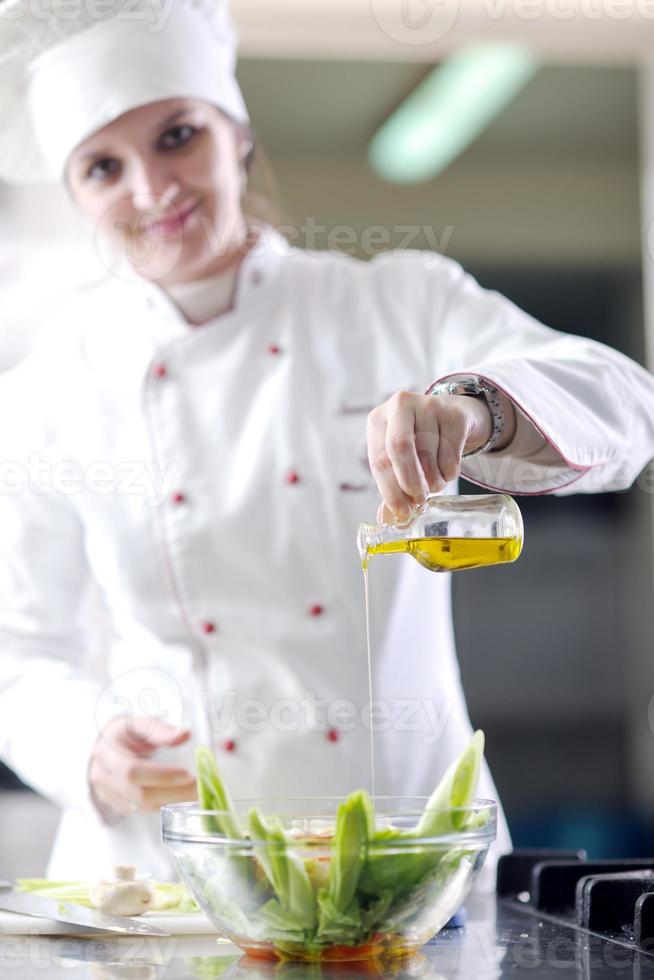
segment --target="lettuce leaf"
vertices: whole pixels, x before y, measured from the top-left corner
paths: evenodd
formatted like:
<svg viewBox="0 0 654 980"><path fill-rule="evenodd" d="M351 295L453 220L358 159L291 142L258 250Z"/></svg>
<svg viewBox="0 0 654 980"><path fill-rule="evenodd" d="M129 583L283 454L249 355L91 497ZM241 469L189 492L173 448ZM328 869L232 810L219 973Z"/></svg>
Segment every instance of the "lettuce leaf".
<svg viewBox="0 0 654 980"><path fill-rule="evenodd" d="M238 840L243 838L235 808L229 794L220 777L215 757L210 749L205 746L199 746L196 751L197 781L198 799L202 809L208 810L225 811L221 813L203 817L203 822L207 831L222 833L226 839Z"/></svg>
<svg viewBox="0 0 654 980"><path fill-rule="evenodd" d="M364 919L361 908L355 897L360 874L365 862L368 843L374 833L374 813L372 801L366 792L360 790L350 795L338 808L335 833L332 839L330 864L326 886L319 891L317 899L319 911L317 941L354 944L365 930Z"/></svg>
<svg viewBox="0 0 654 980"><path fill-rule="evenodd" d="M330 902L343 913L350 905L355 895L361 870L364 865L368 843L375 833L375 821L372 801L366 791L359 791L350 795L338 808L335 832L332 841L332 852L326 889Z"/></svg>
<svg viewBox="0 0 654 980"><path fill-rule="evenodd" d="M452 808L465 808L470 806L476 795L484 749L484 733L478 729L473 735L467 746L458 758L450 765L427 803L421 818L413 833L414 837L421 838L439 836L463 830L465 822L476 815L463 812L451 812Z"/></svg>
<svg viewBox="0 0 654 980"><path fill-rule="evenodd" d="M294 851L298 843L287 837L279 820L273 819L268 820L254 807L249 814L249 828L255 855L274 891L277 904L268 909L267 915L274 914L286 923L289 932L310 931L315 929L317 922L316 898L303 859Z"/></svg>

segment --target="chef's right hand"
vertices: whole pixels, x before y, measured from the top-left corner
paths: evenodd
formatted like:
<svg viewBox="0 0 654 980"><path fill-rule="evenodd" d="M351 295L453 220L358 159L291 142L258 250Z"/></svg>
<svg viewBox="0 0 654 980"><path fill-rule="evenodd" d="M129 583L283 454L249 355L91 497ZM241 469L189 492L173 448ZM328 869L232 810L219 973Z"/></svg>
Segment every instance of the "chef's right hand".
<svg viewBox="0 0 654 980"><path fill-rule="evenodd" d="M108 723L101 732L95 744L89 767L89 780L93 797L101 813L110 821L112 817L131 815L138 812L152 812L169 803L189 801L196 798L195 776L185 768L159 764L147 758L159 749L174 747L186 743L191 736L189 729L180 730L159 719L143 716L117 718Z"/></svg>

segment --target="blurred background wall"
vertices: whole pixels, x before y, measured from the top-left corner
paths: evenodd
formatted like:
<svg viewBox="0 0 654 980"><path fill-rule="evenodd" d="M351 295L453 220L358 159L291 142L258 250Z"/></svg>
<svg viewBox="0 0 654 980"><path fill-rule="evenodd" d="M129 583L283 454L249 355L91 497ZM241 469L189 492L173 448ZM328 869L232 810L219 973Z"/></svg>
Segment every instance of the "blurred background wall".
<svg viewBox="0 0 654 980"><path fill-rule="evenodd" d="M502 30L487 12L460 7L453 27L431 43L415 43L387 28L382 0L332 4L287 0L237 0L233 5L241 30L243 55L238 72L257 134L273 166L289 235L300 244L344 249L365 257L379 250L373 229L381 225L390 236L384 247L400 245L413 226L412 247L436 247L463 263L485 286L500 290L548 325L601 340L644 362L647 344L642 302L640 104L642 62L651 48L653 20L639 25L604 17L544 25L514 16ZM628 493L588 497L522 499L528 547L516 567L455 576L455 609L460 657L472 719L487 730L488 753L518 844L582 844L595 853L634 853L652 845L654 822L654 745L649 710L653 687L650 495L643 482ZM437 177L414 187L389 184L373 174L367 159L368 142L378 127L439 61L468 40L498 39L506 35L528 43L540 59L540 69L512 103L453 164ZM0 187L0 367L10 366L30 349L72 282L92 268L94 247L63 194L44 189L18 191Z"/></svg>

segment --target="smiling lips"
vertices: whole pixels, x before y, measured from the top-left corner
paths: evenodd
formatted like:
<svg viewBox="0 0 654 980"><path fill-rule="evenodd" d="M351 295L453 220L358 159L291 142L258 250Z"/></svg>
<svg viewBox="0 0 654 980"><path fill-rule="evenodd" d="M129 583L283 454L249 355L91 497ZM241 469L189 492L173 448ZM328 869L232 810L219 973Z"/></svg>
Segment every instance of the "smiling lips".
<svg viewBox="0 0 654 980"><path fill-rule="evenodd" d="M199 205L199 201L192 201L181 207L177 208L169 215L154 219L149 219L139 224L139 232L153 238L169 238L178 236L183 230L190 216L195 212Z"/></svg>

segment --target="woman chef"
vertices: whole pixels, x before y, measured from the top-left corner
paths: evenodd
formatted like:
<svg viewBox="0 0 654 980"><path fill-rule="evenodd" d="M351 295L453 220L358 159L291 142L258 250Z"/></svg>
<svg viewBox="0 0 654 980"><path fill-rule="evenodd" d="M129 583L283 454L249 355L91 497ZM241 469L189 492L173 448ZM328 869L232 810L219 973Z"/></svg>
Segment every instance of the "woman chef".
<svg viewBox="0 0 654 980"><path fill-rule="evenodd" d="M103 255L122 256L97 285L78 294L49 343L0 381L2 486L0 494L0 754L21 777L65 810L48 871L57 878L101 875L110 864L137 861L141 869L163 879L172 873L158 839L159 805L194 797L191 746L209 740L236 796L340 795L370 783L368 689L361 573L355 547L357 522L374 517L380 490L389 511L398 513L463 474L483 486L524 493L625 488L654 453L654 382L642 368L602 345L549 331L496 294L485 292L452 261L423 253L389 253L366 264L344 255L297 250L270 228L248 225L241 204L251 147L247 113L234 76L235 49L226 11L219 0L134 0L59 6L60 0L7 0L0 6L0 178L17 182L61 180L96 228ZM398 795L427 794L471 733L453 646L448 575L429 575L412 561L387 561L375 570L373 622L376 791ZM105 677L98 677L86 663L87 639L77 613L90 580L99 591L110 630ZM480 795L496 797L489 773L484 771ZM498 847L510 843L502 821Z"/></svg>

